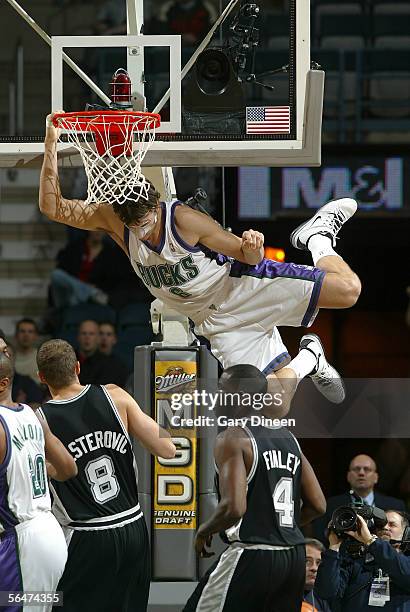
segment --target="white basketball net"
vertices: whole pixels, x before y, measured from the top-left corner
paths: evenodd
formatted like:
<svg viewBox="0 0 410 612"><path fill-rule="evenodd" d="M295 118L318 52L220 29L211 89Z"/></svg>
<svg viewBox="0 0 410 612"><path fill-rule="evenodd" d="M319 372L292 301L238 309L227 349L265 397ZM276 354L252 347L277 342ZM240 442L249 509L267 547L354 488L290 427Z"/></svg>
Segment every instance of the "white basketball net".
<svg viewBox="0 0 410 612"><path fill-rule="evenodd" d="M66 114L55 119L67 139L80 153L88 180L88 190L86 203L103 202L111 204L115 202L121 204L131 201L138 202L141 197L147 200L149 185L142 172L141 164L150 146L155 139L155 129L159 123L158 116L141 113L117 111L119 112L103 113L94 112Z"/></svg>

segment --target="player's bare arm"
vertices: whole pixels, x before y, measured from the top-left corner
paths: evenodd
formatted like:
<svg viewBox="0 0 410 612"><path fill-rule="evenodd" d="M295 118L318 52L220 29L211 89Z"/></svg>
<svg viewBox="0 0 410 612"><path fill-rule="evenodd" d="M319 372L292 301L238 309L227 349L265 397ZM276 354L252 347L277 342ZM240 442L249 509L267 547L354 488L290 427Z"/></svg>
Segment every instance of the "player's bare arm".
<svg viewBox="0 0 410 612"><path fill-rule="evenodd" d="M47 423L38 410L35 413L42 427L45 441L45 453L47 461L51 465L50 472L50 476L56 480L60 481L64 481L74 477L77 475L78 471L76 464L72 456L67 450L62 443L51 431Z"/></svg>
<svg viewBox="0 0 410 612"><path fill-rule="evenodd" d="M260 263L264 256L264 235L254 230L248 230L243 233L241 238L232 233L225 230L211 218L200 212L192 209L186 206L177 206L175 213L175 220L178 231L182 237L188 244L195 245L200 243L212 250L234 258L241 262L253 265Z"/></svg>
<svg viewBox="0 0 410 612"><path fill-rule="evenodd" d="M115 385L106 385L107 390L114 401L119 411L121 417L128 432L140 442L151 454L167 459L173 458L176 452L176 448L172 441L170 434L164 429L159 426L157 422L143 412L136 401L125 391Z"/></svg>
<svg viewBox="0 0 410 612"><path fill-rule="evenodd" d="M247 470L248 458L253 452L249 438L239 428L231 428L218 435L214 451L215 460L219 471L219 484L220 500L211 518L201 525L196 533L195 546L197 553L204 557L208 557L214 554L206 550L206 546L210 547L213 534L228 529L237 523L246 512L247 478Z"/></svg>
<svg viewBox="0 0 410 612"><path fill-rule="evenodd" d="M59 177L58 173L57 156L58 129L54 127L51 121L54 113L47 116L46 125L45 150L40 178L39 197L39 206L42 213L52 220L85 230L102 230L112 235L117 236L122 240L123 225L113 212L112 207L104 203L86 204L81 200L75 199L71 200L64 197L61 192Z"/></svg>
<svg viewBox="0 0 410 612"><path fill-rule="evenodd" d="M326 513L326 500L317 478L311 465L305 456L302 453L301 493L303 504L301 511L301 524L302 526L309 523L316 518Z"/></svg>

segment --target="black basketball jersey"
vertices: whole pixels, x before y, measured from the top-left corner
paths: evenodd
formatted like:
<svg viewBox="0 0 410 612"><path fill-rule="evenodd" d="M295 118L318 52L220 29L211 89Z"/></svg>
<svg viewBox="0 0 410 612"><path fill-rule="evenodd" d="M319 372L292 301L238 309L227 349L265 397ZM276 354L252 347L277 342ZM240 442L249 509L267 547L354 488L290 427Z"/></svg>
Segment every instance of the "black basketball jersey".
<svg viewBox="0 0 410 612"><path fill-rule="evenodd" d="M41 407L51 430L63 443L75 459L78 469L78 476L65 482L52 481L53 510L60 522L76 528L103 528L120 522L126 523L142 516L138 501L137 470L130 438L113 401L105 387L94 385L87 385L77 397L66 400L51 400Z"/></svg>
<svg viewBox="0 0 410 612"><path fill-rule="evenodd" d="M253 463L247 478L247 509L241 520L221 535L228 543L239 542L250 544L263 544L286 547L304 543L304 537L299 528L301 491L301 449L293 434L284 428L272 429L260 426L248 426L244 428L251 441L253 450Z"/></svg>

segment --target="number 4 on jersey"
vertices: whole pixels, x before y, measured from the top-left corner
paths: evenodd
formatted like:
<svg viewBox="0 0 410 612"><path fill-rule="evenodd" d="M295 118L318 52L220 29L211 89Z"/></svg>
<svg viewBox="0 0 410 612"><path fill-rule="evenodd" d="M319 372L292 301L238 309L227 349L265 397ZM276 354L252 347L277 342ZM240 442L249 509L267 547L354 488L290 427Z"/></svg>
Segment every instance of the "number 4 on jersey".
<svg viewBox="0 0 410 612"><path fill-rule="evenodd" d="M293 482L291 478L287 477L282 477L276 485L273 495L273 502L275 511L279 514L279 523L281 527L293 527L294 521L294 512L293 489Z"/></svg>

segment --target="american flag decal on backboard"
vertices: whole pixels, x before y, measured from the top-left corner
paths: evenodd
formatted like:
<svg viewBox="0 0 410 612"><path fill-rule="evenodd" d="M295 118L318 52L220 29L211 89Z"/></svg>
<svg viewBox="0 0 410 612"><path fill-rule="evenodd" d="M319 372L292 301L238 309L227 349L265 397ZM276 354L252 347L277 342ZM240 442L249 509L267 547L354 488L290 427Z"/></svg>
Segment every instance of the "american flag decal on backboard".
<svg viewBox="0 0 410 612"><path fill-rule="evenodd" d="M290 133L290 106L259 106L257 107L246 107L246 134L273 134Z"/></svg>

